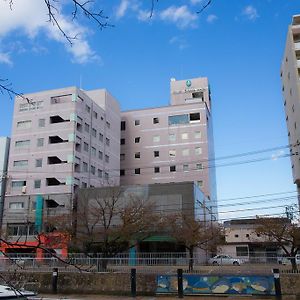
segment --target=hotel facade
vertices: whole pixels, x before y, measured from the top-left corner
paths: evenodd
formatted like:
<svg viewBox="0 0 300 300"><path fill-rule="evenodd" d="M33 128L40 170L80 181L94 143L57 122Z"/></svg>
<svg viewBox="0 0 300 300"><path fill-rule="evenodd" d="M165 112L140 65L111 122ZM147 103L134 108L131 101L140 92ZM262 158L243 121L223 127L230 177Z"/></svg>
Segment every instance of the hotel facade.
<svg viewBox="0 0 300 300"><path fill-rule="evenodd" d="M202 190L204 202L198 204L210 220L217 220L216 184L215 179L213 136L210 89L207 78L196 78L188 80L171 80L171 101L169 106L122 112L120 112L118 101L105 90L84 91L74 87L29 94L16 98L14 112L7 177L7 186L3 214L2 231L8 240L22 242L22 238L29 242L37 233L46 231L45 225L48 218L66 214L72 214L78 189L118 186L135 186L191 182ZM198 198L194 191L194 200ZM55 249L60 254L62 249Z"/></svg>

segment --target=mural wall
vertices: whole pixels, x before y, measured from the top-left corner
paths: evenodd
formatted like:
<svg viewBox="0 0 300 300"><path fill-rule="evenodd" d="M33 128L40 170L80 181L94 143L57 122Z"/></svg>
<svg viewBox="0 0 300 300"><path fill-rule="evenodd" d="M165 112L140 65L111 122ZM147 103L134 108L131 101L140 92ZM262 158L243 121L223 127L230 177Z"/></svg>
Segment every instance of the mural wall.
<svg viewBox="0 0 300 300"><path fill-rule="evenodd" d="M183 275L183 289L185 295L194 294L239 294L262 295L275 295L274 279L273 276L229 276ZM178 292L177 275L159 275L157 278L157 287L156 292L161 294L165 293L169 294Z"/></svg>

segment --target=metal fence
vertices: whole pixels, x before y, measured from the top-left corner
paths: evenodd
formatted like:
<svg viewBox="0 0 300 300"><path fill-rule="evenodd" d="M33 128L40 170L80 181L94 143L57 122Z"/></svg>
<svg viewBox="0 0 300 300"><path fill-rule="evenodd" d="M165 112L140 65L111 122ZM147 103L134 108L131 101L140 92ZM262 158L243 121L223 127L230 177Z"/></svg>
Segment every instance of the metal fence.
<svg viewBox="0 0 300 300"><path fill-rule="evenodd" d="M220 270L220 267L228 267L235 268L240 267L244 269L249 268L255 269L255 268L268 266L268 270L273 264L274 266L291 268L291 258L280 256L273 256L269 257L265 255L259 256L258 254L252 257L234 258L235 257L228 258L220 256L212 258L207 258L202 255L196 256L191 260L186 252L180 253L136 253L135 257L131 257L129 253L122 253L110 258L105 258L103 254L90 255L82 254L69 254L67 258L62 258L53 256L37 258L32 255L16 254L10 254L10 256L0 256L0 270L13 270L18 269L32 271L49 271L55 268L68 272L80 271L97 272L126 272L132 268L136 268L140 272L155 272L158 270L163 270L168 272L172 272L178 268L182 268L188 270L191 266L191 261L195 271L202 272L202 270L209 271L216 269ZM300 255L296 255L296 263L300 265Z"/></svg>

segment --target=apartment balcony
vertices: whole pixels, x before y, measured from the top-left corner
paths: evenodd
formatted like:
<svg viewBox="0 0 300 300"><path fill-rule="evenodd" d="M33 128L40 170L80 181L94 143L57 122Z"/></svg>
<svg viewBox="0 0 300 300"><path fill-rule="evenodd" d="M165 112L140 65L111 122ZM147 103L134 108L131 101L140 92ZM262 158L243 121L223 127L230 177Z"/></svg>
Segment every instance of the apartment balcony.
<svg viewBox="0 0 300 300"><path fill-rule="evenodd" d="M297 67L300 68L300 59L298 59L297 62Z"/></svg>
<svg viewBox="0 0 300 300"><path fill-rule="evenodd" d="M295 42L294 45L295 46L295 50L300 50L300 40L299 42Z"/></svg>

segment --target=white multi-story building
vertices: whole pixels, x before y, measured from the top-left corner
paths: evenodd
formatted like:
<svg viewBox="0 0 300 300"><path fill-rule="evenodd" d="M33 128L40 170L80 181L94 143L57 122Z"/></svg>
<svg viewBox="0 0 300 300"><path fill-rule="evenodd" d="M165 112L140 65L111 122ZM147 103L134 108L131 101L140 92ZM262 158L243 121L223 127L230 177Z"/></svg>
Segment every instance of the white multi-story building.
<svg viewBox="0 0 300 300"><path fill-rule="evenodd" d="M196 184L203 192L203 200L192 203L196 207L201 206L204 212L200 217L204 220L215 220L217 216L213 137L210 92L207 78L196 78L189 80L171 80L171 101L170 106L130 111L120 113L118 102L105 90L85 91L73 87L25 95L16 99L15 104L7 179L7 185L2 228L6 235L19 240L20 236L34 236L35 232L45 231L45 222L49 217L65 214L71 215L72 209L76 208L76 189L83 188L122 185L149 185L159 183L178 183L183 182ZM192 202L197 200L197 189L194 189L194 196Z"/></svg>
<svg viewBox="0 0 300 300"><path fill-rule="evenodd" d="M207 78L197 78L189 80L171 80L171 102L169 106L121 112L121 152L120 160L121 164L120 177L121 185L134 184L146 184L193 181L198 183L205 195L214 202L216 198L215 183L214 155L210 91ZM216 206L215 202L211 205Z"/></svg>
<svg viewBox="0 0 300 300"><path fill-rule="evenodd" d="M288 135L290 146L292 170L294 183L297 185L298 195L300 195L300 162L299 158L300 152L300 123L299 119L300 115L300 15L295 15L292 19L292 23L289 27L288 30L284 56L282 61L281 70L282 89L284 100L284 104L286 116L286 120L288 131ZM300 204L300 197L297 198Z"/></svg>
<svg viewBox="0 0 300 300"><path fill-rule="evenodd" d="M120 127L120 114L118 102L105 90L83 91L74 87L66 88L25 95L24 98L18 97L15 102L7 181L6 198L4 208L3 228L15 233L27 231L31 233L30 228L41 229L44 217L52 214L64 212L71 212L75 190L80 187L97 187L111 185L119 185ZM24 223L30 223L31 227L24 230Z"/></svg>

